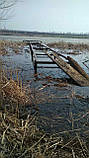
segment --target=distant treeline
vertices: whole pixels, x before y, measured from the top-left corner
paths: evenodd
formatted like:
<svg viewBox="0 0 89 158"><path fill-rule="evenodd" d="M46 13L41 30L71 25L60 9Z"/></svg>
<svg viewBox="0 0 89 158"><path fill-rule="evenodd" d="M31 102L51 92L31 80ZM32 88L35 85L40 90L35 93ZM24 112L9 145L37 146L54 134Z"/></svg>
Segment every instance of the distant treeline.
<svg viewBox="0 0 89 158"><path fill-rule="evenodd" d="M1 29L0 31L0 35L10 35L25 36L42 36L51 37L49 36L55 37L59 37L64 38L62 37L67 38L89 38L89 34L85 33L79 33L81 34L75 33L70 33L72 32L66 33L61 33L47 32L39 32L35 31L31 32L32 31L26 31L12 30Z"/></svg>

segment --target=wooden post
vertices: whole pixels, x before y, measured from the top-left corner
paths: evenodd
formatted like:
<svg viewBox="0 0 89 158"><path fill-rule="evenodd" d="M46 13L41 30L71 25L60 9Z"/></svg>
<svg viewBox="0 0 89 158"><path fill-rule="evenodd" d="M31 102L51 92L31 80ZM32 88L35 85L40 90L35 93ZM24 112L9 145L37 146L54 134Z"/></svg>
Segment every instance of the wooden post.
<svg viewBox="0 0 89 158"><path fill-rule="evenodd" d="M33 62L33 52L34 54L32 46L30 43L29 45L31 53L32 60Z"/></svg>
<svg viewBox="0 0 89 158"><path fill-rule="evenodd" d="M35 59L34 61L34 71L36 75L37 73L37 63Z"/></svg>
<svg viewBox="0 0 89 158"><path fill-rule="evenodd" d="M34 71L36 75L37 73L37 57L35 53L33 55L33 59Z"/></svg>

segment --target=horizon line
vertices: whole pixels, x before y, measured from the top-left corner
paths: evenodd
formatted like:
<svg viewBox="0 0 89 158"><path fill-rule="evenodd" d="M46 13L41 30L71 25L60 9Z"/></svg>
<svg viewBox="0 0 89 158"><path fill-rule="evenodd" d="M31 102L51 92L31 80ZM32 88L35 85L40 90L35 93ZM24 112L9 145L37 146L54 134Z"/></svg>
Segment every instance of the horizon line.
<svg viewBox="0 0 89 158"><path fill-rule="evenodd" d="M24 32L28 32L31 33L29 32L33 33L31 32L35 33L33 32L38 33L42 33L55 34L73 34L77 35L75 34L80 35L84 35L84 34L88 35L89 33L89 32L83 33L85 32L78 32L80 33L74 32L59 32L51 31L53 32L43 31L39 31L35 30L33 31L23 30L19 30L15 29L17 30L13 29L14 30L10 29L0 29L0 31L14 31L12 32L16 31L20 32L20 31Z"/></svg>

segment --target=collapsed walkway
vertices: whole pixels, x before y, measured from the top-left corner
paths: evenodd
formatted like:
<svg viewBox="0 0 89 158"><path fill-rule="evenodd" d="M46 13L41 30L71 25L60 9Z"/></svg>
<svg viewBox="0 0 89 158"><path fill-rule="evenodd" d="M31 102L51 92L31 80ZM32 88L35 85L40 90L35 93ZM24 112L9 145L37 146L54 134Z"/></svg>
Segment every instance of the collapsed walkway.
<svg viewBox="0 0 89 158"><path fill-rule="evenodd" d="M29 45L31 54L32 60L34 67L35 74L37 74L37 69L38 67L39 69L38 64L55 64L61 69L73 80L80 86L89 86L89 77L86 73L74 59L68 56L66 57L63 55L59 53L55 50L42 43L41 41L33 40L27 40L23 41L28 45ZM45 55L50 59L52 60L50 61L48 61L44 60L46 61L40 60L40 61L38 60L39 56L40 55L45 56Z"/></svg>

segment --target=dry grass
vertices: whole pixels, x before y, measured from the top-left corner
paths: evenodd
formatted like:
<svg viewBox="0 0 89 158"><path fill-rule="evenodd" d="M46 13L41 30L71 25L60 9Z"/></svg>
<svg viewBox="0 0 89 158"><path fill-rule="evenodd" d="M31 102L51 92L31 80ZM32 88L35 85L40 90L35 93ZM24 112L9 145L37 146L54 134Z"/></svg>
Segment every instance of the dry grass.
<svg viewBox="0 0 89 158"><path fill-rule="evenodd" d="M86 144L81 137L80 137L77 133L75 137L70 139L65 142L62 137L57 134L51 135L45 133L39 130L36 123L37 116L35 114L34 116L28 115L26 119L22 119L18 118L16 114L10 113L8 111L6 112L0 112L0 157L3 158L10 158L14 157L23 158L33 158L60 158L58 157L65 158L76 158L74 157L81 158L88 158L88 150ZM67 131L66 136L68 132L69 131Z"/></svg>
<svg viewBox="0 0 89 158"><path fill-rule="evenodd" d="M11 51L15 53L17 53L21 52L22 48L23 50L24 44L23 42L16 42L8 41L0 40L0 55L5 55L9 53L9 51Z"/></svg>
<svg viewBox="0 0 89 158"><path fill-rule="evenodd" d="M75 51L76 50L80 50L80 51L84 50L88 50L89 52L89 45L87 44L82 44L84 43L80 44L75 44L67 42L60 42L56 43L48 43L48 46L55 48L64 49L71 49Z"/></svg>
<svg viewBox="0 0 89 158"><path fill-rule="evenodd" d="M29 102L30 104L30 101L28 97L26 96L25 91L23 91L22 92L21 87L19 87L15 81L11 80L10 79L7 83L2 86L2 89L4 96L9 98L15 101L17 101L23 104Z"/></svg>

